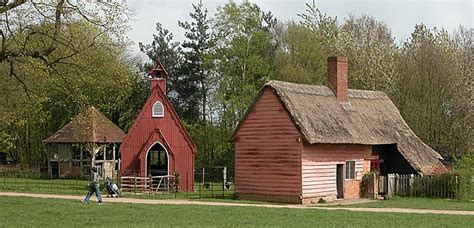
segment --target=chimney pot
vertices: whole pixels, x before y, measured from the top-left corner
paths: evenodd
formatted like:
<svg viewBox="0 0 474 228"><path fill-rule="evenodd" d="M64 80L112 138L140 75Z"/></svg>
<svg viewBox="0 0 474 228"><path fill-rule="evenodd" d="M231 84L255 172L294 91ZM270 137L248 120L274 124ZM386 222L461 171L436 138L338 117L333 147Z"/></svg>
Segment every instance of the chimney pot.
<svg viewBox="0 0 474 228"><path fill-rule="evenodd" d="M337 56L339 57L327 57L327 79L328 87L330 87L334 93L338 101L345 102L349 101L347 98L348 94L348 81L347 77L348 61L346 57Z"/></svg>

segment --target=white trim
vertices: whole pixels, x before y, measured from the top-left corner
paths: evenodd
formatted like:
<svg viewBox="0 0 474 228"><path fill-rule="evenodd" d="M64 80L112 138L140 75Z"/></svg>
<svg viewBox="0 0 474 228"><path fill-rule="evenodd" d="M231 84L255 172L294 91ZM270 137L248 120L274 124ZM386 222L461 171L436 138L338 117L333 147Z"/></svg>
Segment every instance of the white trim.
<svg viewBox="0 0 474 228"><path fill-rule="evenodd" d="M145 159L145 176L148 175L148 159L149 153L151 148L157 144L160 144L165 151L165 152L167 156L167 175L171 174L170 173L169 167L170 165L170 159L169 154L165 146L158 141L157 141L154 143L148 148Z"/></svg>
<svg viewBox="0 0 474 228"><path fill-rule="evenodd" d="M164 108L163 104L159 101L157 101L153 104L152 109L152 117L164 117ZM156 114L155 113L155 106L159 104L161 107L161 115L160 113Z"/></svg>

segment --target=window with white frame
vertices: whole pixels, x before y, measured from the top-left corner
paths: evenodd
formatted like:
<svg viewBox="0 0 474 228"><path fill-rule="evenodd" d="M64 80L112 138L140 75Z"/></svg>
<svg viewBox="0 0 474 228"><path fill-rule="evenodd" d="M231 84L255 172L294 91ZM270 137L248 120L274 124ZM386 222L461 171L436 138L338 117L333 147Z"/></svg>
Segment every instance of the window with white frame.
<svg viewBox="0 0 474 228"><path fill-rule="evenodd" d="M163 117L164 115L164 108L161 102L158 101L154 103L152 110L152 117Z"/></svg>
<svg viewBox="0 0 474 228"><path fill-rule="evenodd" d="M345 179L355 179L355 161L347 161L345 167L346 165L345 170Z"/></svg>

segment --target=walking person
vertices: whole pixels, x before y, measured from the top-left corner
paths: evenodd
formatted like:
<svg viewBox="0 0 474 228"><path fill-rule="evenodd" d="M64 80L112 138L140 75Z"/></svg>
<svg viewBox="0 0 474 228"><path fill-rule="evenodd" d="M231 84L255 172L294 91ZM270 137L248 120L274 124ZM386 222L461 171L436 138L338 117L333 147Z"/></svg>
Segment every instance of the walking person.
<svg viewBox="0 0 474 228"><path fill-rule="evenodd" d="M89 185L89 190L87 194L83 200L81 200L82 203L87 204L89 201L93 193L95 193L98 200L99 204L102 204L102 198L100 192L99 185L100 177L98 173L97 174L97 169L96 167L92 167L91 172L92 170L92 180Z"/></svg>

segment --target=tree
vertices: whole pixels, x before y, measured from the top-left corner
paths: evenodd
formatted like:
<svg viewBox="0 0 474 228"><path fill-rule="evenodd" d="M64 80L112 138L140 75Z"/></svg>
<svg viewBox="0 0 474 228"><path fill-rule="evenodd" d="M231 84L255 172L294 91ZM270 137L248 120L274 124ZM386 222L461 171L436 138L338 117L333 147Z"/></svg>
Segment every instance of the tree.
<svg viewBox="0 0 474 228"><path fill-rule="evenodd" d="M305 13L299 14L298 15L303 20L299 23L305 27L311 30L315 37L318 44L323 48L322 51L328 56L335 55L337 51L336 42L338 34L338 30L337 17L331 17L324 14L318 9L313 1L312 5L306 4L307 8Z"/></svg>
<svg viewBox="0 0 474 228"><path fill-rule="evenodd" d="M148 72L156 60L160 60L169 75L168 80L167 93L170 100L179 115L183 117L186 121L187 117L186 113L187 107L186 99L182 97L183 91L181 69L183 63L182 50L179 42L173 42L173 34L168 30L162 27L161 23L156 23L157 34L153 34L153 40L151 44L147 44L139 43L140 50L148 56L151 62L144 65L144 71Z"/></svg>
<svg viewBox="0 0 474 228"><path fill-rule="evenodd" d="M466 63L462 59L469 61L465 51L472 53L472 33L466 37L471 36L471 43L457 43L445 30L431 29L422 24L416 26L409 40L404 43L401 49L400 58L397 64L395 89L393 97L402 115L418 136L439 152L447 156L458 156L469 149L472 145L472 77L465 66L472 66L472 62Z"/></svg>
<svg viewBox="0 0 474 228"><path fill-rule="evenodd" d="M374 18L366 15L358 16L350 15L345 20L344 24L340 27L337 36L336 48L339 55L346 56L349 61L349 84L351 88L371 90L381 90L387 92L391 92L393 85L393 79L397 49L390 31L387 25L374 19Z"/></svg>
<svg viewBox="0 0 474 228"><path fill-rule="evenodd" d="M274 55L276 46L271 32L277 23L270 12L266 13L262 11L258 6L245 0L242 4L229 3L218 9L214 21L214 28L217 38L217 45L214 58L216 62L216 73L219 77L218 82L219 83L217 95L223 111L222 115L227 122L226 127L233 128L244 115L249 105L256 95L258 91L271 77L274 71Z"/></svg>
<svg viewBox="0 0 474 228"><path fill-rule="evenodd" d="M456 74L458 78L454 95L451 102L453 111L451 129L450 141L454 147L451 153L457 156L474 156L474 130L473 132L474 119L472 114L474 111L474 76L473 72L474 52L474 29L460 26L455 32L454 37L457 47L456 56L454 60L457 66Z"/></svg>
<svg viewBox="0 0 474 228"><path fill-rule="evenodd" d="M91 48L110 45L110 40L104 40L100 39L101 35L106 34L113 36L115 40L121 40L125 28L125 24L128 20L128 12L125 6L114 3L96 2L98 3L85 3L85 1L79 1L75 2L62 0L52 1L38 1L13 0L13 1L0 1L0 12L2 16L0 28L1 41L0 56L0 63L9 67L9 75L15 78L23 84L24 90L28 91L23 80L18 77L16 73L17 69L16 65L31 58L39 60L43 66L54 69L56 66L63 65L66 60L71 58L84 50L75 46L74 38L64 31L70 25L81 19L89 24L96 26L101 28L90 32L94 32L95 39L84 48ZM118 41L113 44L119 44ZM58 49L62 49L59 53Z"/></svg>
<svg viewBox="0 0 474 228"><path fill-rule="evenodd" d="M186 88L181 90L187 94L181 94L188 102L195 101L191 104L188 104L191 110L193 119L190 119L190 122L196 122L198 117L200 117L202 122L206 122L208 114L208 106L210 82L210 75L211 63L209 59L210 52L213 47L213 42L210 31L210 22L207 16L207 9L203 10L203 4L201 3L197 5L193 5L194 12L190 13L192 20L191 22L179 22L179 26L186 30L185 34L186 40L182 43L184 62L182 69L183 77L186 77Z"/></svg>
<svg viewBox="0 0 474 228"><path fill-rule="evenodd" d="M63 35L70 37L73 42L68 45L76 47L82 51L64 60L53 68L44 65L43 61L33 58L26 58L16 63L15 74L25 84L21 84L18 80L10 76L10 68L6 62L0 64L0 92L0 108L1 112L0 125L0 143L10 154L15 159L28 163L36 163L48 158L47 149L42 141L64 125L76 114L93 104L116 123L124 110L120 105L129 92L133 82L131 78L133 73L123 59L124 48L106 34L96 37L97 27L83 20L68 24L62 31ZM60 45L50 56L52 59L70 52L69 48ZM90 44L95 40L115 44L111 46L99 46L90 48ZM23 90L24 85L32 92L27 94ZM32 43L37 41L31 39Z"/></svg>
<svg viewBox="0 0 474 228"><path fill-rule="evenodd" d="M203 166L208 166L212 164L212 160L217 145L213 143L212 139L216 137L210 117L210 109L209 105L211 90L213 83L211 71L212 67L212 62L210 56L214 43L210 29L210 21L207 16L207 9L203 9L202 3L193 6L194 11L190 13L192 20L189 22L179 22L179 26L186 30L185 33L186 40L182 43L184 62L181 69L183 79L180 85L183 87L181 95L187 102L188 111L187 120L188 124L188 128L196 144L198 152L196 159L196 164Z"/></svg>
<svg viewBox="0 0 474 228"><path fill-rule="evenodd" d="M274 71L276 44L272 34L276 24L276 20L270 12L266 13L261 10L258 6L247 1L243 1L240 5L230 2L218 8L213 21L213 28L216 38L216 47L213 55L215 66L215 71L217 88L215 94L214 107L217 107L217 112L213 114L218 118L219 134L221 144L215 159L231 166L233 159L233 149L228 140L237 124L243 117L252 101L256 96L259 90L271 77Z"/></svg>
<svg viewBox="0 0 474 228"><path fill-rule="evenodd" d="M325 77L326 72L327 56L323 48L312 30L302 25L292 22L285 24L280 24L277 34L278 38L280 41L276 54L276 74L274 79L284 81L311 84L324 84L326 80Z"/></svg>
<svg viewBox="0 0 474 228"><path fill-rule="evenodd" d="M326 80L327 57L336 54L336 44L338 32L337 18L330 17L320 11L313 2L313 4L306 4L307 8L305 12L297 15L303 20L298 24L294 22L289 22L285 24L280 24L276 34L279 44L277 52L277 62L276 66L277 72L275 79L286 81L301 83L318 84L324 84Z"/></svg>

